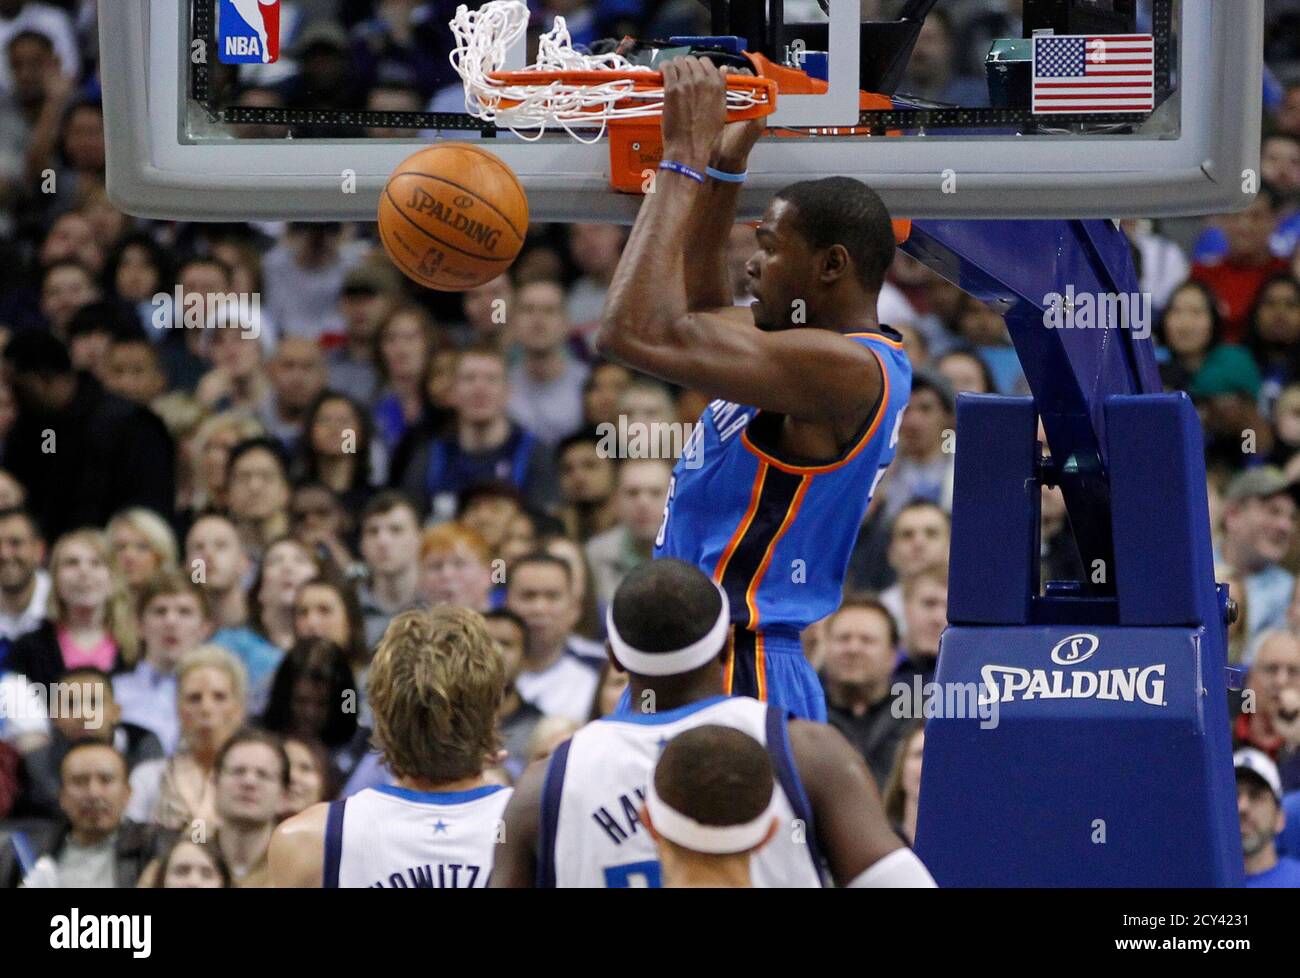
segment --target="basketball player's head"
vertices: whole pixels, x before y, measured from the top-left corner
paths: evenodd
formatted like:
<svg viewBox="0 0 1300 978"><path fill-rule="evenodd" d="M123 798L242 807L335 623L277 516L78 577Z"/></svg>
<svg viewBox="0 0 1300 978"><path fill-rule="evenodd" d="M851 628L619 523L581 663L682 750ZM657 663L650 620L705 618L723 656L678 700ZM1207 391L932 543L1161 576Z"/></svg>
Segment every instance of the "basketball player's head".
<svg viewBox="0 0 1300 978"><path fill-rule="evenodd" d="M719 588L696 566L670 558L661 558L641 565L625 577L615 593L607 615L610 657L615 667L629 673L634 689L652 689L675 704L693 694L722 693L722 663L729 627L729 609Z"/></svg>
<svg viewBox="0 0 1300 978"><path fill-rule="evenodd" d="M756 324L764 330L779 330L803 325L817 326L827 319L826 310L875 299L895 254L895 240L890 216L879 196L862 182L848 177L832 177L795 183L781 190L770 204L757 231L758 249L746 265L750 291L755 297L753 308Z"/></svg>
<svg viewBox="0 0 1300 978"><path fill-rule="evenodd" d="M774 791L774 775L766 750L748 734L731 727L704 725L683 732L672 739L662 753L652 777L641 818L656 841L667 886L718 885L749 885L749 855L763 846L777 830L778 821L771 808Z"/></svg>
<svg viewBox="0 0 1300 978"><path fill-rule="evenodd" d="M379 644L368 675L368 693L374 716L374 740L396 777L438 785L477 776L498 746L494 721L504 692L505 676L500 653L480 614L458 606L440 606L429 611L413 610L394 617Z"/></svg>

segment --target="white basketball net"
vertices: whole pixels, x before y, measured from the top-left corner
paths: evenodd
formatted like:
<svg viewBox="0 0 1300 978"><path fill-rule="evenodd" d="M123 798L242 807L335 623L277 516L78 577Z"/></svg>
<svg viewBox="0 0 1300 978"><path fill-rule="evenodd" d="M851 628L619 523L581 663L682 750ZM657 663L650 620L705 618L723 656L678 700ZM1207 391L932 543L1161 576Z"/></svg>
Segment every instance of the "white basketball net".
<svg viewBox="0 0 1300 978"><path fill-rule="evenodd" d="M520 0L492 0L476 11L460 5L449 25L457 41L449 60L464 82L466 109L473 116L506 128L527 141L540 139L548 126L560 127L582 143L595 143L603 137L608 120L660 116L663 109L663 87L637 89L631 79L579 85L560 81L537 85L521 85L492 80L490 74L504 69L508 51L526 32L530 15L526 4ZM563 16L556 16L552 29L539 37L538 60L525 71L599 70L653 73L653 69L635 65L619 54L587 55L575 50ZM750 108L763 102L761 95L747 90L727 90L728 109ZM600 127L594 136L576 130ZM618 105L631 100L637 104Z"/></svg>

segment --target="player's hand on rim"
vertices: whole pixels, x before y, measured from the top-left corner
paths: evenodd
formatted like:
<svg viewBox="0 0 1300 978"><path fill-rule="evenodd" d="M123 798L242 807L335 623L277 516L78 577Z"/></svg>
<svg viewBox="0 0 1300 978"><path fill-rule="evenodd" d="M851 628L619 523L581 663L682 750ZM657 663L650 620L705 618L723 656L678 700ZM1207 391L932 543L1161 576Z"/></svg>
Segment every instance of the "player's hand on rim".
<svg viewBox="0 0 1300 978"><path fill-rule="evenodd" d="M714 148L711 165L726 172L739 173L747 169L749 154L766 129L767 119L764 115L754 118L728 122L724 126L718 142ZM725 81L728 75L754 76L751 70L727 66L720 69Z"/></svg>
<svg viewBox="0 0 1300 978"><path fill-rule="evenodd" d="M665 94L662 126L664 138L665 158L698 169L703 169L711 160L726 120L725 79L717 67L709 60L688 55L665 63L662 70Z"/></svg>

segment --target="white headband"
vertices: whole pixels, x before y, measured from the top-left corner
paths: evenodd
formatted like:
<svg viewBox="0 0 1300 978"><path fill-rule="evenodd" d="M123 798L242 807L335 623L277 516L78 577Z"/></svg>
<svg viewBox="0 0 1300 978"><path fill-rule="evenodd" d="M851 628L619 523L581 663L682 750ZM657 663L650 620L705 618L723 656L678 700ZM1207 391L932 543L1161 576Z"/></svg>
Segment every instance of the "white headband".
<svg viewBox="0 0 1300 978"><path fill-rule="evenodd" d="M729 603L726 593L714 583L722 600L718 618L711 629L703 638L684 648L670 652L648 653L636 649L623 640L615 626L612 601L606 613L607 638L620 665L629 672L647 676L666 676L683 674L704 665L719 654L731 623Z"/></svg>
<svg viewBox="0 0 1300 978"><path fill-rule="evenodd" d="M666 839L693 852L717 855L739 854L754 849L764 840L776 815L776 792L772 791L772 797L766 809L755 819L746 823L727 826L705 825L675 810L660 798L655 789L652 776L646 788L645 797L646 808L655 831Z"/></svg>

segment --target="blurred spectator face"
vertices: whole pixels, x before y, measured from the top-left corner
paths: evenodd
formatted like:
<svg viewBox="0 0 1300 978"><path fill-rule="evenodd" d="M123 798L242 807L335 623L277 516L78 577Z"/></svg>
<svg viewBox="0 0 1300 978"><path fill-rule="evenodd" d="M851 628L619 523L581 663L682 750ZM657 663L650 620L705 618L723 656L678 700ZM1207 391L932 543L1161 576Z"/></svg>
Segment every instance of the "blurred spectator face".
<svg viewBox="0 0 1300 978"><path fill-rule="evenodd" d="M232 288L229 275L223 266L212 261L200 259L189 263L182 268L178 277L182 290L187 293L210 294L227 293Z"/></svg>
<svg viewBox="0 0 1300 978"><path fill-rule="evenodd" d="M240 585L249 568L249 559L242 547L235 527L227 519L210 517L199 520L190 531L187 540L187 557L192 569L200 560L206 586L218 592L224 592Z"/></svg>
<svg viewBox="0 0 1300 978"><path fill-rule="evenodd" d="M899 333L902 338L904 350L914 371L924 368L928 365L930 359L928 345L922 334L909 323L895 323L890 325Z"/></svg>
<svg viewBox="0 0 1300 978"><path fill-rule="evenodd" d="M435 353L432 358L429 371L426 390L429 401L438 407L449 408L454 406L451 400L457 362L459 358L456 349L447 349Z"/></svg>
<svg viewBox="0 0 1300 978"><path fill-rule="evenodd" d="M588 586L588 579L585 560L585 553L578 543L568 538L556 536L550 539L543 548L547 553L564 561L570 570L571 589L576 602L580 604L585 600Z"/></svg>
<svg viewBox="0 0 1300 978"><path fill-rule="evenodd" d="M507 321L513 290L508 276L501 275L491 281L463 293L462 298L465 319L480 339L493 340L500 335Z"/></svg>
<svg viewBox="0 0 1300 978"><path fill-rule="evenodd" d="M284 100L275 90L264 88L250 88L241 92L235 101L237 106L250 108L284 108ZM229 127L236 138L249 139L284 139L288 134L288 127L276 125L254 124L244 124Z"/></svg>
<svg viewBox="0 0 1300 978"><path fill-rule="evenodd" d="M926 281L925 290L926 301L931 311L946 324L954 324L966 297L965 293L957 286L936 274L931 274Z"/></svg>
<svg viewBox="0 0 1300 978"><path fill-rule="evenodd" d="M629 686L629 675L624 671L611 668L605 670L596 694L598 714L603 717L608 716L614 712L624 691Z"/></svg>
<svg viewBox="0 0 1300 978"><path fill-rule="evenodd" d="M324 389L327 381L327 372L323 352L317 344L307 339L290 337L283 340L269 366L269 374L278 402L283 408L294 411L305 411Z"/></svg>
<svg viewBox="0 0 1300 978"><path fill-rule="evenodd" d="M232 379L245 379L251 377L262 369L262 348L260 340L241 329L229 328L211 330L208 347L209 357L214 367L221 370Z"/></svg>
<svg viewBox="0 0 1300 978"><path fill-rule="evenodd" d="M1294 723L1297 700L1300 695L1300 638L1288 632L1272 631L1261 642L1249 667L1246 686L1254 691L1256 712L1272 729L1282 709L1290 714L1290 722Z"/></svg>
<svg viewBox="0 0 1300 978"><path fill-rule="evenodd" d="M217 813L224 822L244 828L252 828L266 824L275 818L283 799L283 775L281 756L267 744L249 742L237 744L225 754L221 768L215 774L215 799Z"/></svg>
<svg viewBox="0 0 1300 978"><path fill-rule="evenodd" d="M18 507L24 504L26 496L25 491L19 482L7 472L0 470L0 509L4 509Z"/></svg>
<svg viewBox="0 0 1300 978"><path fill-rule="evenodd" d="M152 257L146 248L138 244L133 244L124 248L118 264L114 286L118 295L126 301L135 302L147 301L160 291L161 285L159 270L153 263Z"/></svg>
<svg viewBox="0 0 1300 978"><path fill-rule="evenodd" d="M166 380L154 350L148 341L136 342L117 342L110 347L106 356L104 370L104 384L111 392L141 405L147 405L165 391Z"/></svg>
<svg viewBox="0 0 1300 978"><path fill-rule="evenodd" d="M232 679L224 669L205 667L192 669L186 673L178 688L177 702L180 725L187 742L219 747L237 730L244 720L244 704L237 701Z"/></svg>
<svg viewBox="0 0 1300 978"><path fill-rule="evenodd" d="M342 292L339 301L340 311L344 319L346 332L351 341L358 344L367 344L372 342L383 320L391 310L392 299L368 289L353 289Z"/></svg>
<svg viewBox="0 0 1300 978"><path fill-rule="evenodd" d="M600 280L607 280L611 278L620 258L623 245L623 230L620 225L607 223L576 223L569 226L569 246L571 257L585 275Z"/></svg>
<svg viewBox="0 0 1300 978"><path fill-rule="evenodd" d="M991 393L987 385L981 362L975 355L966 353L951 353L940 359L937 369L949 382L956 393L968 392L977 393Z"/></svg>
<svg viewBox="0 0 1300 978"><path fill-rule="evenodd" d="M346 514L337 497L325 487L308 485L294 490L291 502L291 522L295 536L310 547L314 547L328 540L340 540L345 534Z"/></svg>
<svg viewBox="0 0 1300 978"><path fill-rule="evenodd" d="M858 687L887 683L895 666L897 652L890 640L890 625L877 609L850 607L833 616L826 629L824 671L829 682Z"/></svg>
<svg viewBox="0 0 1300 978"><path fill-rule="evenodd" d="M1277 563L1287 555L1296 532L1296 504L1289 495L1282 493L1267 499L1248 499L1226 505L1224 516L1225 534L1242 565L1236 569L1252 573L1260 565Z"/></svg>
<svg viewBox="0 0 1300 978"><path fill-rule="evenodd" d="M425 106L418 92L412 89L389 87L380 87L372 90L367 97L366 108L371 111L384 112L421 112ZM408 129L375 127L367 130L369 138L403 139L411 138L415 131Z"/></svg>
<svg viewBox="0 0 1300 978"><path fill-rule="evenodd" d="M282 468L277 459L267 449L257 449L242 454L230 468L228 489L230 514L235 518L254 520L269 519L287 508L290 490Z"/></svg>
<svg viewBox="0 0 1300 978"><path fill-rule="evenodd" d="M631 381L631 372L619 364L605 363L595 367L590 376L587 389L584 395L584 415L589 424L609 423L617 423L620 398L627 389Z"/></svg>
<svg viewBox="0 0 1300 978"><path fill-rule="evenodd" d="M118 830L130 795L125 760L112 747L104 745L75 750L64 759L61 769L60 808L71 825L74 838L83 843L98 842Z"/></svg>
<svg viewBox="0 0 1300 978"><path fill-rule="evenodd" d="M148 538L136 528L126 523L120 523L114 530L109 542L115 569L130 587L140 587L161 567L161 557L154 549Z"/></svg>
<svg viewBox="0 0 1300 978"><path fill-rule="evenodd" d="M1000 345L1006 340L1008 335L1003 317L987 305L971 298L964 307L959 319L959 333L973 346L987 346Z"/></svg>
<svg viewBox="0 0 1300 978"><path fill-rule="evenodd" d="M612 459L603 457L596 443L588 442L577 442L568 446L559 457L559 482L562 495L565 501L572 504L599 504L608 500L614 489L616 467Z"/></svg>
<svg viewBox="0 0 1300 978"><path fill-rule="evenodd" d="M565 294L561 285L551 281L535 281L519 288L516 308L513 316L515 325L514 338L528 353L543 354L551 352L562 346L568 337L569 326L565 312Z"/></svg>
<svg viewBox="0 0 1300 978"><path fill-rule="evenodd" d="M1294 448L1300 447L1300 385L1292 385L1282 391L1274 408L1274 421L1275 433L1279 441Z"/></svg>
<svg viewBox="0 0 1300 978"><path fill-rule="evenodd" d="M1063 494L1059 487L1051 486L1041 486L1040 520L1042 539L1047 539L1054 535L1064 526L1067 512Z"/></svg>
<svg viewBox="0 0 1300 978"><path fill-rule="evenodd" d="M478 610L483 605L492 586L490 566L482 562L470 546L462 540L457 540L450 549L433 551L424 556L421 563L420 590L431 605L456 605Z"/></svg>
<svg viewBox="0 0 1300 978"><path fill-rule="evenodd" d="M921 782L923 754L925 737L924 732L920 732L910 739L904 758L901 783L906 796L911 799L918 799Z"/></svg>
<svg viewBox="0 0 1300 978"><path fill-rule="evenodd" d="M1210 347L1213 329L1212 312L1207 303L1207 298L1199 288L1187 287L1175 292L1168 306L1164 325L1166 346L1177 356L1200 356Z"/></svg>
<svg viewBox="0 0 1300 978"><path fill-rule="evenodd" d="M414 315L402 313L394 316L383 329L380 344L380 352L388 378L397 381L415 382L423 377L429 357L427 337L420 320Z"/></svg>
<svg viewBox="0 0 1300 978"><path fill-rule="evenodd" d="M1289 346L1300 346L1300 284L1287 278L1271 282L1258 297L1257 315L1255 325L1258 338L1265 343Z"/></svg>
<svg viewBox="0 0 1300 978"><path fill-rule="evenodd" d="M501 654L505 673L505 685L507 689L512 685L521 671L526 637L523 630L514 622L507 618L490 618L486 620L486 630L495 642Z"/></svg>
<svg viewBox="0 0 1300 978"><path fill-rule="evenodd" d="M325 785L322 775L312 751L298 739L288 739L284 746L290 762L290 781L279 813L282 817L299 813L311 805L324 800Z"/></svg>
<svg viewBox="0 0 1300 978"><path fill-rule="evenodd" d="M299 588L318 573L316 564L301 544L292 540L282 540L269 548L263 560L261 592L259 596L263 607L292 607Z"/></svg>
<svg viewBox="0 0 1300 978"><path fill-rule="evenodd" d="M643 543L653 542L662 521L665 500L671 475L670 467L661 460L625 460L619 470L616 504L619 522L628 529L634 538Z"/></svg>
<svg viewBox="0 0 1300 978"><path fill-rule="evenodd" d="M925 459L940 451L944 429L951 424L951 419L938 393L925 387L912 391L899 428L899 452L906 457Z"/></svg>
<svg viewBox="0 0 1300 978"><path fill-rule="evenodd" d="M62 335L74 314L84 306L99 299L100 295L91 275L85 268L66 264L46 275L42 289L41 302L41 312L50 323L56 333Z"/></svg>
<svg viewBox="0 0 1300 978"><path fill-rule="evenodd" d="M58 69L58 62L52 43L33 37L17 38L9 45L8 56L14 95L19 104L25 106L35 105L44 101L48 76Z"/></svg>
<svg viewBox="0 0 1300 978"><path fill-rule="evenodd" d="M303 736L318 738L326 726L333 705L330 700L330 690L328 681L324 674L316 671L301 672L295 680L290 695L290 725L293 731Z"/></svg>
<svg viewBox="0 0 1300 978"><path fill-rule="evenodd" d="M296 639L311 638L323 638L347 649L350 644L350 629L346 608L341 597L333 587L320 584L310 584L300 588L294 601L294 635Z"/></svg>
<svg viewBox="0 0 1300 978"><path fill-rule="evenodd" d="M653 384L633 384L626 389L619 401L619 410L621 415L626 417L628 426L639 425L649 426L655 423L669 423L675 419L675 407L666 389Z"/></svg>
<svg viewBox="0 0 1300 978"><path fill-rule="evenodd" d="M330 458L339 457L346 454L354 454L361 429L361 420L350 402L342 398L330 398L322 403L316 413L310 436L314 450L320 456ZM350 453L343 450L350 444L354 450Z"/></svg>
<svg viewBox="0 0 1300 978"><path fill-rule="evenodd" d="M205 617L199 601L194 595L183 593L157 595L143 610L141 618L141 634L147 658L157 670L169 673L183 655L195 648L205 640L211 629L211 622Z"/></svg>
<svg viewBox="0 0 1300 978"><path fill-rule="evenodd" d="M79 170L102 171L105 165L105 151L103 117L100 109L96 106L81 106L72 112L64 126L64 145L67 157L74 168Z"/></svg>
<svg viewBox="0 0 1300 978"><path fill-rule="evenodd" d="M34 531L26 518L18 516L10 516L0 520L0 592L10 596L21 595L31 583L36 570L43 563L45 555L44 544Z"/></svg>
<svg viewBox="0 0 1300 978"><path fill-rule="evenodd" d="M918 37L910 60L907 67L907 75L910 80L925 85L935 84L949 76L954 59L952 40L945 23L935 16L926 19Z"/></svg>
<svg viewBox="0 0 1300 978"><path fill-rule="evenodd" d="M749 280L746 270L746 265L758 249L756 229L749 224L740 223L733 225L729 233L727 247L727 266L734 297L738 299L749 294Z"/></svg>
<svg viewBox="0 0 1300 978"><path fill-rule="evenodd" d="M524 512L518 512L510 519L498 556L508 564L536 549L537 533L535 522L531 516Z"/></svg>
<svg viewBox="0 0 1300 978"><path fill-rule="evenodd" d="M84 217L76 213L67 213L57 219L43 243L40 254L40 264L45 267L62 260L73 260L95 272L102 270L104 263L104 253L96 239L93 227Z"/></svg>
<svg viewBox="0 0 1300 978"><path fill-rule="evenodd" d="M1246 771L1237 771L1237 802L1243 854L1248 859L1258 855L1274 844L1276 836L1285 828L1285 815L1270 787L1260 778Z"/></svg>
<svg viewBox="0 0 1300 978"><path fill-rule="evenodd" d="M107 683L93 673L70 673L64 681L77 688L78 699L71 700L75 708L57 710L51 722L67 744L88 739L111 744L122 713L114 697L111 682Z"/></svg>
<svg viewBox="0 0 1300 978"><path fill-rule="evenodd" d="M460 421L469 424L485 425L503 416L509 396L505 361L495 357L471 353L456 357L450 392L450 402L457 412Z"/></svg>
<svg viewBox="0 0 1300 978"><path fill-rule="evenodd" d="M510 497L489 495L479 497L471 502L460 516L460 521L481 535L495 554L499 553L511 528L511 524L520 511L518 503Z"/></svg>
<svg viewBox="0 0 1300 978"><path fill-rule="evenodd" d="M93 546L81 540L73 540L59 548L58 562L53 569L54 584L61 602L68 608L101 608L107 601L112 591L112 578L110 569Z"/></svg>
<svg viewBox="0 0 1300 978"><path fill-rule="evenodd" d="M1271 258L1270 240L1276 226L1276 215L1267 197L1259 194L1245 211L1224 216L1221 220L1228 242L1228 257L1241 263L1263 264Z"/></svg>
<svg viewBox="0 0 1300 978"><path fill-rule="evenodd" d="M904 614L907 624L907 650L914 655L933 656L938 654L940 636L947 623L946 615L947 585L928 579L921 579L909 590L909 594L904 600Z"/></svg>
<svg viewBox="0 0 1300 978"><path fill-rule="evenodd" d="M163 888L222 888L223 884L221 873L201 845L183 839L175 846L168 861L162 884Z"/></svg>
<svg viewBox="0 0 1300 978"><path fill-rule="evenodd" d="M1264 181L1273 186L1284 195L1293 195L1300 192L1300 141L1293 137L1275 136L1264 139L1261 154L1261 175Z"/></svg>
<svg viewBox="0 0 1300 978"><path fill-rule="evenodd" d="M950 535L948 518L934 506L917 506L902 510L896 518L892 529L888 554L889 564L900 577L907 577L932 564L946 562L948 555Z"/></svg>
<svg viewBox="0 0 1300 978"><path fill-rule="evenodd" d="M107 361L112 339L111 334L106 331L95 329L69 338L68 351L74 370L92 373L102 383L106 381Z"/></svg>
<svg viewBox="0 0 1300 978"><path fill-rule="evenodd" d="M413 511L407 506L397 506L387 512L374 514L367 518L362 530L361 549L363 559L373 574L395 575L419 564L420 539L418 521Z"/></svg>
<svg viewBox="0 0 1300 978"><path fill-rule="evenodd" d="M563 643L578 620L580 611L565 569L548 563L533 563L529 562L513 568L509 576L507 606L523 618L528 628L530 645L536 650L550 650Z"/></svg>

